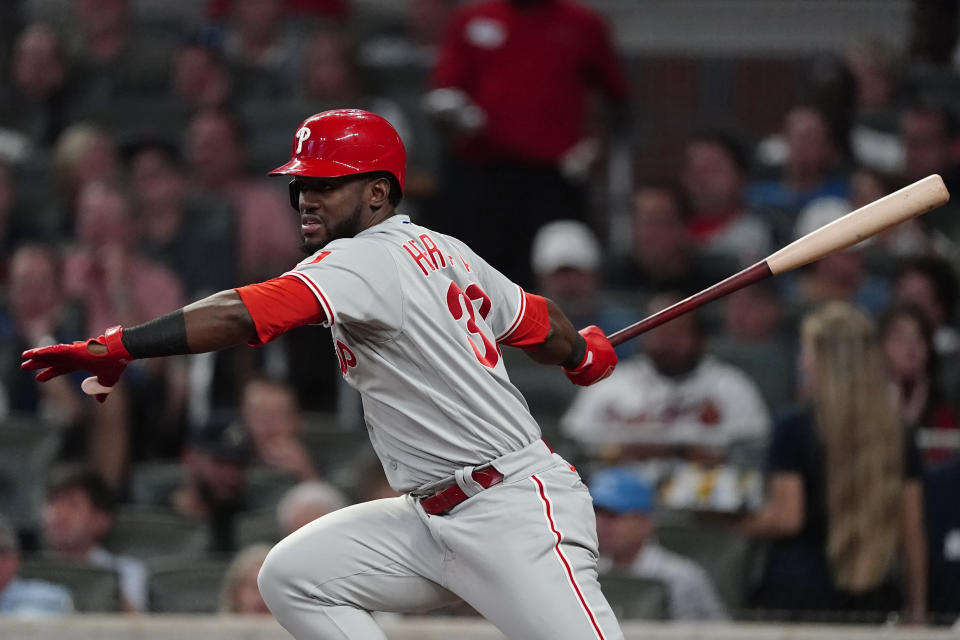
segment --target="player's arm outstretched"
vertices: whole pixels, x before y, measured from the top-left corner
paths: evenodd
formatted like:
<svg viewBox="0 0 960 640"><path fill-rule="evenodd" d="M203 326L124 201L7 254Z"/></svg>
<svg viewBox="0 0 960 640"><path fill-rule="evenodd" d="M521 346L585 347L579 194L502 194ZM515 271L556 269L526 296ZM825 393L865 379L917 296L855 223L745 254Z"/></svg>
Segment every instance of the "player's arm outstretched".
<svg viewBox="0 0 960 640"><path fill-rule="evenodd" d="M545 315L548 322L545 336L541 341L530 344L514 345L523 348L532 359L543 364L554 364L562 366L565 374L573 383L583 386L587 386L604 379L612 373L617 363L617 357L613 347L601 329L593 325L586 327L578 332L566 316L553 301L537 296L528 296L529 304L545 304L545 309L540 311L540 315Z"/></svg>
<svg viewBox="0 0 960 640"><path fill-rule="evenodd" d="M32 349L23 352L21 368L38 371L36 378L42 382L75 371L86 371L94 374L82 384L83 390L103 402L129 363L135 359L208 352L245 344L256 344L265 342L288 330L305 324L322 322L325 318L322 308L308 289L295 278L282 277L233 290L222 291L141 325L127 328L117 326L109 328L99 337L77 342Z"/></svg>

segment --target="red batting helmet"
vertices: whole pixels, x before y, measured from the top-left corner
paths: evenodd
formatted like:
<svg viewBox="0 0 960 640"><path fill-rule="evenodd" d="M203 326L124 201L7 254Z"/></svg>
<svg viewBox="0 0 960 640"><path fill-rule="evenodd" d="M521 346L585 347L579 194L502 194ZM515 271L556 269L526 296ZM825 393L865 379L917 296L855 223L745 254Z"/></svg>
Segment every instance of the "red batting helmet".
<svg viewBox="0 0 960 640"><path fill-rule="evenodd" d="M393 175L402 191L404 187L406 153L402 140L389 122L376 114L356 109L336 109L322 112L309 117L301 125L294 134L290 161L271 171L269 175L286 175L316 177L336 177L381 171L386 171ZM291 197L293 207L297 207L292 186Z"/></svg>

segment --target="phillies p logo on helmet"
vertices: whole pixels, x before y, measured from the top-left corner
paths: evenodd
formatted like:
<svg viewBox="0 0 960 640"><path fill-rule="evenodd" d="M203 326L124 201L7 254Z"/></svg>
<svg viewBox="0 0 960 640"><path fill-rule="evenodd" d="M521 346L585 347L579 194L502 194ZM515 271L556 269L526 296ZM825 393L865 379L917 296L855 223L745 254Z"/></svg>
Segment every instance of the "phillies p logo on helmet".
<svg viewBox="0 0 960 640"><path fill-rule="evenodd" d="M292 140L290 161L268 173L275 175L333 178L382 171L389 173L394 177L401 194L404 187L406 153L401 139L391 124L381 116L359 109L335 109L314 114L302 122L295 132ZM290 183L291 206L298 211L299 189L294 181Z"/></svg>
<svg viewBox="0 0 960 640"><path fill-rule="evenodd" d="M301 127L295 134L298 141L296 152L298 154L302 153L302 148L303 144L311 135L311 130L306 127Z"/></svg>

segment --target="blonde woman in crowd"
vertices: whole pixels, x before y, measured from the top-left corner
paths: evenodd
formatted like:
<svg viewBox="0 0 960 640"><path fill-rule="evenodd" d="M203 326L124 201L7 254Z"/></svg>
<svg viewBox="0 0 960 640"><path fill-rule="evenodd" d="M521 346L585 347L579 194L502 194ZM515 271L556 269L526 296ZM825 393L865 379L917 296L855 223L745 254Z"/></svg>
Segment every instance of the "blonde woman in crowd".
<svg viewBox="0 0 960 640"><path fill-rule="evenodd" d="M271 547L269 544L254 544L243 549L235 557L228 568L223 580L219 601L218 612L222 614L241 614L270 615L269 610L266 606L260 594L257 583L257 577L260 569Z"/></svg>
<svg viewBox="0 0 960 640"><path fill-rule="evenodd" d="M769 454L769 500L765 508L741 522L744 533L771 538L765 570L754 596L755 606L783 611L790 620L883 621L901 608L907 621L920 622L925 618L926 582L926 549L923 527L919 454L902 426L895 393L890 384L873 320L847 303L831 303L804 318L801 331L801 363L808 403L805 407L780 420L775 427Z"/></svg>

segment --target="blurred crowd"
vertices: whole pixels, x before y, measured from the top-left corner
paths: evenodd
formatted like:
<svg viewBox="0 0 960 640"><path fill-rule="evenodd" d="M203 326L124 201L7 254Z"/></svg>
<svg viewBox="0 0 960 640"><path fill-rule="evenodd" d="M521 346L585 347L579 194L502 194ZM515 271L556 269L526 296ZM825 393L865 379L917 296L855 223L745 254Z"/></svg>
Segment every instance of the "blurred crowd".
<svg viewBox="0 0 960 640"><path fill-rule="evenodd" d="M293 131L307 115L330 108L360 107L382 115L395 126L407 147L409 168L401 214L464 240L520 285L555 300L578 327L596 324L609 334L751 265L792 240L933 172L960 198L960 82L956 3L913 3L910 48L900 51L879 40L856 40L843 52L797 62L797 102L764 118L781 126L762 131L750 120L690 121L663 158L652 157L638 131L658 128L637 98L645 82L597 9L567 0L408 0L380 16L344 0L212 0L173 4L130 0L18 0L0 5L0 576L0 614L43 615L78 611L266 613L255 579L270 544L319 516L354 502L393 496L367 441L358 396L342 382L326 330L304 326L263 347L132 363L125 380L102 406L82 395L75 376L38 384L18 367L23 349L99 335L107 326L138 324L216 291L276 276L300 259L298 225L283 184L264 175L287 158ZM577 465L594 494L605 592L623 618L953 623L960 610L960 205L951 203L805 268L753 285L621 345L614 377L576 393L563 376L504 349L509 371L552 446ZM755 77L763 91L777 91L774 79Z"/></svg>

